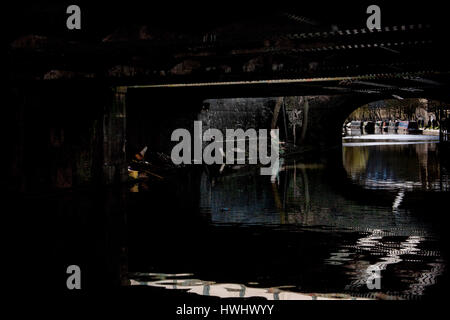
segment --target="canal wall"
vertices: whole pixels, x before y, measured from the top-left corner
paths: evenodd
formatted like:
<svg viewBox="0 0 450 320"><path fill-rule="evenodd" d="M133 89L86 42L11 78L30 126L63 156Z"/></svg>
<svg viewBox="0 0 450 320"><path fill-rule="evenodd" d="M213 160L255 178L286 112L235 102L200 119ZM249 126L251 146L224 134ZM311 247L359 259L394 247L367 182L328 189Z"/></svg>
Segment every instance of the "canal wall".
<svg viewBox="0 0 450 320"><path fill-rule="evenodd" d="M8 107L5 111L8 120L5 124L6 134L7 175L6 184L7 190L27 192L39 192L56 188L62 189L95 184L107 184L126 180L127 169L125 154L125 134L126 126L125 89L113 89L103 86L74 85L69 86L65 85L25 86L8 89L7 94Z"/></svg>
<svg viewBox="0 0 450 320"><path fill-rule="evenodd" d="M204 107L199 116L198 120L202 121L202 126L204 130L211 128L215 128L221 130L224 134L226 129L235 129L240 128L244 130L251 129L266 129L270 128L271 120L273 115L273 111L276 104L276 98L232 98L230 99L208 99L203 102Z"/></svg>

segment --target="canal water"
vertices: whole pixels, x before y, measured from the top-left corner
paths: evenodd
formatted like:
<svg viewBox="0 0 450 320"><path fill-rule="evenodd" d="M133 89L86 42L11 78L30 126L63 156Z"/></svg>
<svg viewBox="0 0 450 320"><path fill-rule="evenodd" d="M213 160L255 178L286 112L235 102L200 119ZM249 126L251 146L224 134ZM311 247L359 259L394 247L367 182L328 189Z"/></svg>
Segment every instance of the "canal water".
<svg viewBox="0 0 450 320"><path fill-rule="evenodd" d="M447 239L444 225L445 207L450 195L449 168L436 137L412 136L378 138L373 135L343 140L342 156L334 161L304 161L295 158L285 159L275 182L268 176L261 176L256 168L230 168L226 175L212 176L202 169L156 183L134 186L129 195L129 206L127 214L128 238L128 280L130 285L179 291L189 294L223 297L263 297L271 300L330 299L430 299L443 295L447 281Z"/></svg>

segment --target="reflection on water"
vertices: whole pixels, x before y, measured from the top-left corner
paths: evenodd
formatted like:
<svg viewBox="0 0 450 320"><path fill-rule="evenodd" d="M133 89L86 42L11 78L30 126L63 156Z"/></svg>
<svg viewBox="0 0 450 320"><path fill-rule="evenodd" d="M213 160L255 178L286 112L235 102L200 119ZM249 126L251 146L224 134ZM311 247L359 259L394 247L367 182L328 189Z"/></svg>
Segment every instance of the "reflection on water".
<svg viewBox="0 0 450 320"><path fill-rule="evenodd" d="M441 173L439 163L439 156L437 150L438 144L434 143L401 144L397 145L369 145L362 143L358 147L350 146L344 146L343 151L343 158L344 166L351 179L366 188L373 189L379 188L389 190L395 189L448 191L448 175Z"/></svg>
<svg viewBox="0 0 450 320"><path fill-rule="evenodd" d="M442 243L438 230L434 226L439 225L439 215L429 213L447 202L449 187L447 171L440 164L438 143L422 143L391 145L383 144L373 145L343 146L342 162L331 167L318 163L304 163L298 160L285 161L276 181L271 181L269 176L261 176L256 168L246 168L221 176L211 177L205 172L148 188L146 192L130 194L132 209L129 215L131 240L129 251L129 264L131 284L177 289L201 295L212 295L222 297L264 297L268 299L371 298L414 298L436 294L446 265L441 251ZM367 285L374 277L374 270L378 270L380 289L370 290ZM159 212L144 209L153 207L161 208Z"/></svg>
<svg viewBox="0 0 450 320"><path fill-rule="evenodd" d="M131 280L131 285L135 285L156 287L160 287L168 289L177 289L200 295L221 297L222 298L241 298L260 297L269 300L365 300L368 298L359 298L346 294L305 294L283 290L288 289L292 286L275 287L271 288L260 288L230 283L216 283L212 281L205 281L186 277L193 274L184 274L186 275L174 274L142 273L133 273L132 277L140 280Z"/></svg>

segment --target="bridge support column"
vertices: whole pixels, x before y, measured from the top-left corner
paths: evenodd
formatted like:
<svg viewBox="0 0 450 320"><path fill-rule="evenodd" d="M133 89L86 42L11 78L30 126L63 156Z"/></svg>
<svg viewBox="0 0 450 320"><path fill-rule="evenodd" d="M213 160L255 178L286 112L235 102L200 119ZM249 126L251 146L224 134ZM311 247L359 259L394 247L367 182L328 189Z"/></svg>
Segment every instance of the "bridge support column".
<svg viewBox="0 0 450 320"><path fill-rule="evenodd" d="M106 184L125 182L127 178L127 168L125 144L126 142L126 99L127 87L116 87L111 91L112 98L107 104L104 109L103 124L103 183Z"/></svg>
<svg viewBox="0 0 450 320"><path fill-rule="evenodd" d="M328 151L340 148L342 136L341 133L343 123L348 114L348 109L351 102L349 98L345 96L306 96L301 98L302 114L301 126L296 131L297 140L296 144L307 149L312 149L320 151Z"/></svg>

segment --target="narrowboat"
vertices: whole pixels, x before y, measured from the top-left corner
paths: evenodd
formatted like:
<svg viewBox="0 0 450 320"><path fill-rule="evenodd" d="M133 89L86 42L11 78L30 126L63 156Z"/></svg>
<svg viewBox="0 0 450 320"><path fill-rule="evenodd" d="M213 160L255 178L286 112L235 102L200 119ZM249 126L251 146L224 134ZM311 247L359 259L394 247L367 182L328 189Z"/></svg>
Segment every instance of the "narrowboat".
<svg viewBox="0 0 450 320"><path fill-rule="evenodd" d="M350 129L353 130L362 130L363 128L363 122L359 121L351 121Z"/></svg>
<svg viewBox="0 0 450 320"><path fill-rule="evenodd" d="M399 122L397 121L389 121L388 127L387 128L387 132L392 133L397 133L398 131L398 126Z"/></svg>
<svg viewBox="0 0 450 320"><path fill-rule="evenodd" d="M375 132L375 122L371 121L368 121L364 122L364 129L367 134L374 134Z"/></svg>
<svg viewBox="0 0 450 320"><path fill-rule="evenodd" d="M415 121L399 121L398 123L398 127L397 132L399 133L406 134L404 133L411 134L422 134L423 130L419 129L418 123Z"/></svg>

